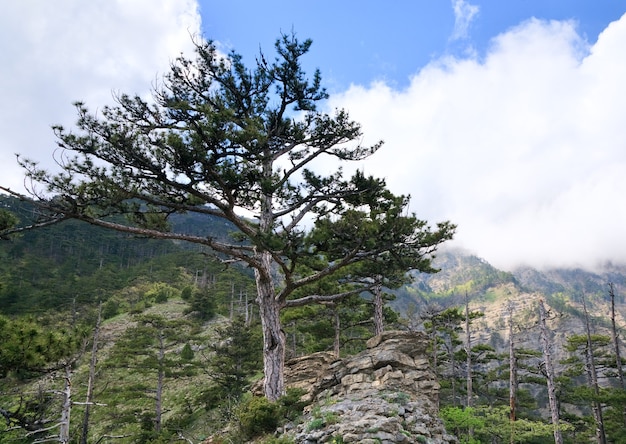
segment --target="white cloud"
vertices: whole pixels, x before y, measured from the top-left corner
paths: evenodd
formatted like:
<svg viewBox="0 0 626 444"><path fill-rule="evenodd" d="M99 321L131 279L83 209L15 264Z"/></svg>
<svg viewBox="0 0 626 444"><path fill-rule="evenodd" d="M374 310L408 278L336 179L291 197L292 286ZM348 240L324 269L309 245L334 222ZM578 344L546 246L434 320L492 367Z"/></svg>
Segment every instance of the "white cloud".
<svg viewBox="0 0 626 444"><path fill-rule="evenodd" d="M0 40L4 42L0 51L0 83L3 89L3 101L0 107L0 175L3 184L21 190L23 173L16 164L14 154L19 153L41 161L42 165L50 165L56 141L49 127L53 124L73 125L76 115L72 103L78 100L84 101L92 110L112 101L112 91L146 94L158 75L166 72L171 61L183 51L189 55L192 51L191 35L200 34L200 20L196 2L192 0L94 0L63 0L54 2L43 0L23 0L4 3L0 21Z"/></svg>
<svg viewBox="0 0 626 444"><path fill-rule="evenodd" d="M479 7L475 5L472 5L468 2L464 0L452 0L452 3L455 19L454 29L450 40L466 39L470 24L479 11Z"/></svg>
<svg viewBox="0 0 626 444"><path fill-rule="evenodd" d="M412 195L412 205L418 216L434 221L449 219L459 225L456 244L468 248L498 266L509 269L523 263L538 266L593 266L605 260L626 262L626 126L623 121L626 110L626 52L626 16L608 26L591 48L577 33L574 23L531 20L497 37L484 57L466 59L444 58L431 63L414 76L407 90L397 91L383 83L352 87L342 95L333 97L330 106L347 108L354 119L362 123L367 143L383 138L387 144L364 165L366 173L384 176L394 191Z"/></svg>
<svg viewBox="0 0 626 444"><path fill-rule="evenodd" d="M334 96L328 106L348 108L354 119L362 123L367 144L384 138L386 145L362 166L366 173L386 177L393 191L412 195L412 208L419 216L433 222L448 219L460 225L455 244L468 248L503 269L523 263L534 265L594 265L603 260L626 263L626 148L626 100L626 15L606 28L592 47L578 34L574 23L531 20L495 38L484 56L467 58L440 58L416 73L407 89L396 90L384 83L352 87L343 94ZM19 152L50 166L55 143L50 124L72 125L76 115L71 103L82 99L93 109L111 101L112 90L143 94L181 51L192 52L191 34L199 34L200 20L194 0L62 0L58 1L24 0L5 4L0 19L0 59L3 100L0 111L0 183L21 189L23 173L15 163L14 154ZM470 23L476 12L467 2L452 3L458 7L457 30Z"/></svg>

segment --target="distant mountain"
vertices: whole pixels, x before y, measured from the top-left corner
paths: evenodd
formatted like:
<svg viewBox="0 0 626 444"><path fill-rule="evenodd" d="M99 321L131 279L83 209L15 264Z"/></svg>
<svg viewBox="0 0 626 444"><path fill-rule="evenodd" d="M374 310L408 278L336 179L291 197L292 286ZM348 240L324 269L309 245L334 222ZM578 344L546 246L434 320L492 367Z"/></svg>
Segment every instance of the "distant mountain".
<svg viewBox="0 0 626 444"><path fill-rule="evenodd" d="M518 269L511 273L499 270L481 258L456 250L446 250L439 253L433 265L442 271L435 274L416 274L414 282L396 292L396 299L393 303L394 308L402 313L419 317L420 313L436 311L455 306L464 307L466 293L470 301L470 309L485 314L472 325L475 341L492 345L499 352L506 352L508 338L509 306L513 309L514 322L519 323L518 345L540 351L539 336L537 325L537 306L539 299L544 300L551 313L549 323L553 336L555 361L566 358L564 347L568 337L585 333L582 299L584 295L590 315L592 334L610 335L610 311L608 289L609 282L614 284L616 299L616 321L623 331L626 327L626 267L608 263L603 269L593 272L580 269L562 269L540 270L527 267Z"/></svg>
<svg viewBox="0 0 626 444"><path fill-rule="evenodd" d="M512 272L501 271L483 259L460 250L445 249L438 253L432 265L441 271L433 274L419 273L414 274L414 281L396 292L396 305L403 309L409 302L420 304L435 300L444 306L456 304L464 300L466 293L471 300L481 300L493 298L500 287L507 286L524 293L537 293L549 298L556 295L566 296L568 299L579 300L582 294L592 300L605 300L608 296L608 282L614 283L617 290L618 301L623 302L626 291L626 265L607 264L602 270L590 271L579 269L555 269L541 270L528 267L519 268Z"/></svg>

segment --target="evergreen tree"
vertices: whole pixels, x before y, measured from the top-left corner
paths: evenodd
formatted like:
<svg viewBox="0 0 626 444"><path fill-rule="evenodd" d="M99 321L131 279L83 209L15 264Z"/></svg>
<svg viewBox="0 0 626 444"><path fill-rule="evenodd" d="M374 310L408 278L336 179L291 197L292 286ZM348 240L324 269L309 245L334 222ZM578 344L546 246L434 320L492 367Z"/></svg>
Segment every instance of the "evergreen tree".
<svg viewBox="0 0 626 444"><path fill-rule="evenodd" d="M112 385L106 395L115 401L106 403L109 405L109 415L115 417L116 431L126 430L129 434L136 434L140 441L150 440L164 432L162 419L165 400L163 399L164 387L168 380L187 376L190 362L174 351L174 347L183 341L181 333L184 322L177 320L168 320L158 315L140 315L135 317L136 326L128 329L115 344L105 363L108 370L103 378L105 385Z"/></svg>
<svg viewBox="0 0 626 444"><path fill-rule="evenodd" d="M224 326L216 328L217 337L208 347L210 354L206 357L207 363L206 372L213 385L201 396L205 403L207 408L212 408L220 405L229 407L240 399L250 384L250 378L261 369L262 354L259 345L258 336L253 328L247 325L243 316L237 316L232 321L228 321Z"/></svg>
<svg viewBox="0 0 626 444"><path fill-rule="evenodd" d="M212 43L197 42L195 60L179 57L149 103L140 97L118 96L118 106L104 108L98 115L90 114L85 105L78 102L78 132L70 132L59 126L54 129L67 159L58 175L42 171L34 161L19 158L29 178L43 185L53 196L31 196L31 201L47 211L49 218L33 225L52 224L72 218L114 230L147 237L183 241L206 246L224 258L243 262L255 271L258 304L263 331L264 389L267 399L274 400L284 394L285 339L280 321L280 311L286 307L336 299L344 295L310 295L297 302L288 298L296 290L352 264L410 248L422 254L422 265L427 267L435 247L452 237L455 227L446 221L434 229L406 212L408 197L390 195L384 181L357 174L346 181L340 169L323 177L310 169L313 162L325 156L345 162L365 159L382 145L360 146L361 128L341 109L332 116L318 111L316 105L327 98L318 70L309 80L301 66L301 58L309 51L311 40L301 42L293 35L283 35L276 43L276 58L270 61L261 53L254 69L248 69L236 53L223 58ZM202 234L188 234L169 223L169 215L182 212L212 216L233 224L238 238L227 241ZM302 277L298 265L320 255L329 257L328 265ZM310 215L314 226L310 236L302 222ZM110 218L123 213L128 219Z"/></svg>
<svg viewBox="0 0 626 444"><path fill-rule="evenodd" d="M81 329L74 330L56 325L42 326L38 320L31 318L10 319L0 315L0 414L3 418L4 432L18 439L28 434L35 439L46 439L47 432L60 427L60 435L66 437L69 425L69 411L71 407L71 368L82 343L83 333ZM38 377L56 375L60 378L49 377L42 381L34 392L27 384ZM56 396L55 392L62 393L62 399Z"/></svg>

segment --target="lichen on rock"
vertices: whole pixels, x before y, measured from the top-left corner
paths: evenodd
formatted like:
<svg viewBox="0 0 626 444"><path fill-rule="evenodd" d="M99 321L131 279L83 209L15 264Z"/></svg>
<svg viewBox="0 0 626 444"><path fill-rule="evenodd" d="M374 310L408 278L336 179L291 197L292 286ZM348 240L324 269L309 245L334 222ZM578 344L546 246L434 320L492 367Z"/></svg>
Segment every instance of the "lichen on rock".
<svg viewBox="0 0 626 444"><path fill-rule="evenodd" d="M447 433L438 414L438 397L439 385L426 357L428 337L420 332L389 331L368 340L367 349L356 355L342 359L335 359L330 353L318 353L287 362L286 375L287 386L306 390L304 398L309 404L302 422L285 426L281 432L291 437L299 444L332 443L377 443L381 444L402 443L429 443L433 444L456 443L456 438Z"/></svg>

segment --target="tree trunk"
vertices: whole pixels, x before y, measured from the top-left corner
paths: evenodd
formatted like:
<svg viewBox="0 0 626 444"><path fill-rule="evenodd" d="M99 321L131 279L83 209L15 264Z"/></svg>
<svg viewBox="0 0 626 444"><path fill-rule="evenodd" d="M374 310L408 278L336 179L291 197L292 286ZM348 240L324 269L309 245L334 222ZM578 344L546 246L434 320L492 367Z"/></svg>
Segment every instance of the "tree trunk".
<svg viewBox="0 0 626 444"><path fill-rule="evenodd" d="M626 384L624 378L620 349L619 344L619 337L617 333L617 329L615 317L615 294L614 287L613 283L609 283L609 293L611 301L611 322L612 326L611 333L612 340L615 356L617 373L621 388L626 390Z"/></svg>
<svg viewBox="0 0 626 444"><path fill-rule="evenodd" d="M234 283L231 283L231 290L230 305L229 320L232 321L234 316L235 295L234 287ZM241 308L241 292L240 295L239 305Z"/></svg>
<svg viewBox="0 0 626 444"><path fill-rule="evenodd" d="M434 318L432 324L432 330L431 334L432 340L432 360L433 370L438 378L439 377L438 368L438 341Z"/></svg>
<svg viewBox="0 0 626 444"><path fill-rule="evenodd" d="M255 269L256 280L258 295L258 300L263 336L264 385L264 394L268 400L275 401L285 393L284 376L284 370L286 339L281 327L280 318L281 303L276 300L274 287L271 277L271 259L269 253L263 251L260 255L262 269Z"/></svg>
<svg viewBox="0 0 626 444"><path fill-rule="evenodd" d="M465 321L466 339L465 344L467 359L466 365L467 367L466 377L467 385L467 407L471 407L472 405L473 388L472 385L472 370L471 347L470 317L469 314L469 301L467 291L465 294Z"/></svg>
<svg viewBox="0 0 626 444"><path fill-rule="evenodd" d="M451 381L451 387L452 404L455 408L457 404L456 385L456 361L454 353L454 349L453 340L450 333L446 339L446 347L450 359Z"/></svg>
<svg viewBox="0 0 626 444"><path fill-rule="evenodd" d="M555 377L552 361L550 347L550 341L548 335L548 331L546 323L546 313L543 300L539 300L540 325L541 337L546 375L549 403L553 427L553 431L555 444L563 444L562 435L560 429L560 420L556 396L556 391L554 379Z"/></svg>
<svg viewBox="0 0 626 444"><path fill-rule="evenodd" d="M515 354L513 330L513 307L510 303L508 308L509 314L509 389L510 387L509 394L510 412L509 417L511 430L510 433L510 443L513 444L514 440L513 425L516 420L516 409L517 375L517 364Z"/></svg>
<svg viewBox="0 0 626 444"><path fill-rule="evenodd" d="M593 391L596 398L593 402L592 408L596 425L596 437L599 444L606 444L606 438L603 419L602 405L598 399L599 397L599 388L595 363L595 358L592 347L591 331L585 295L583 293L582 297L583 307L585 318L586 335L587 339L586 356L586 362L590 387Z"/></svg>
<svg viewBox="0 0 626 444"><path fill-rule="evenodd" d="M374 322L374 335L377 336L383 333L384 329L384 316L383 312L384 304L382 286L379 282L374 288L373 294L374 296L374 314L373 318ZM382 281L382 277L377 277L378 282Z"/></svg>
<svg viewBox="0 0 626 444"><path fill-rule="evenodd" d="M619 339L615 317L615 291L613 283L609 283L609 292L611 303L611 322L612 326L611 331L611 335L615 356L618 379L622 390L626 390L626 383L624 376L622 365L622 361L619 343ZM626 427L626 406L624 406L623 411L624 424Z"/></svg>
<svg viewBox="0 0 626 444"><path fill-rule="evenodd" d="M467 292L465 292L465 328L466 338L465 342L466 354L466 365L467 369L466 374L466 386L467 396L466 407L471 407L472 405L473 388L472 383L472 370L471 347L470 315L469 314L469 300ZM473 429L470 425L468 428L468 436L471 440L473 437Z"/></svg>
<svg viewBox="0 0 626 444"><path fill-rule="evenodd" d="M82 426L81 437L80 444L87 444L88 442L89 421L91 404L93 400L93 391L95 376L95 370L97 359L98 344L100 327L101 321L102 303L99 304L98 315L94 332L88 379L87 390L84 414Z"/></svg>
<svg viewBox="0 0 626 444"><path fill-rule="evenodd" d="M335 357L338 358L340 357L340 348L341 326L341 322L340 318L339 311L337 304L333 304L334 328L334 335L333 348Z"/></svg>
<svg viewBox="0 0 626 444"><path fill-rule="evenodd" d="M241 290L240 288L240 297L243 297L244 311L244 325L247 327L251 326L250 325L250 311L248 296L248 292L242 288Z"/></svg>
<svg viewBox="0 0 626 444"><path fill-rule="evenodd" d="M165 373L165 367L164 358L165 354L164 333L161 327L157 331L159 343L158 360L158 368L157 383L155 401L155 430L157 433L161 433L162 423L162 397Z"/></svg>
<svg viewBox="0 0 626 444"><path fill-rule="evenodd" d="M72 403L71 396L71 365L67 364L65 368L65 384L63 392L63 402L59 433L59 442L64 443L69 443L70 433L70 420Z"/></svg>

